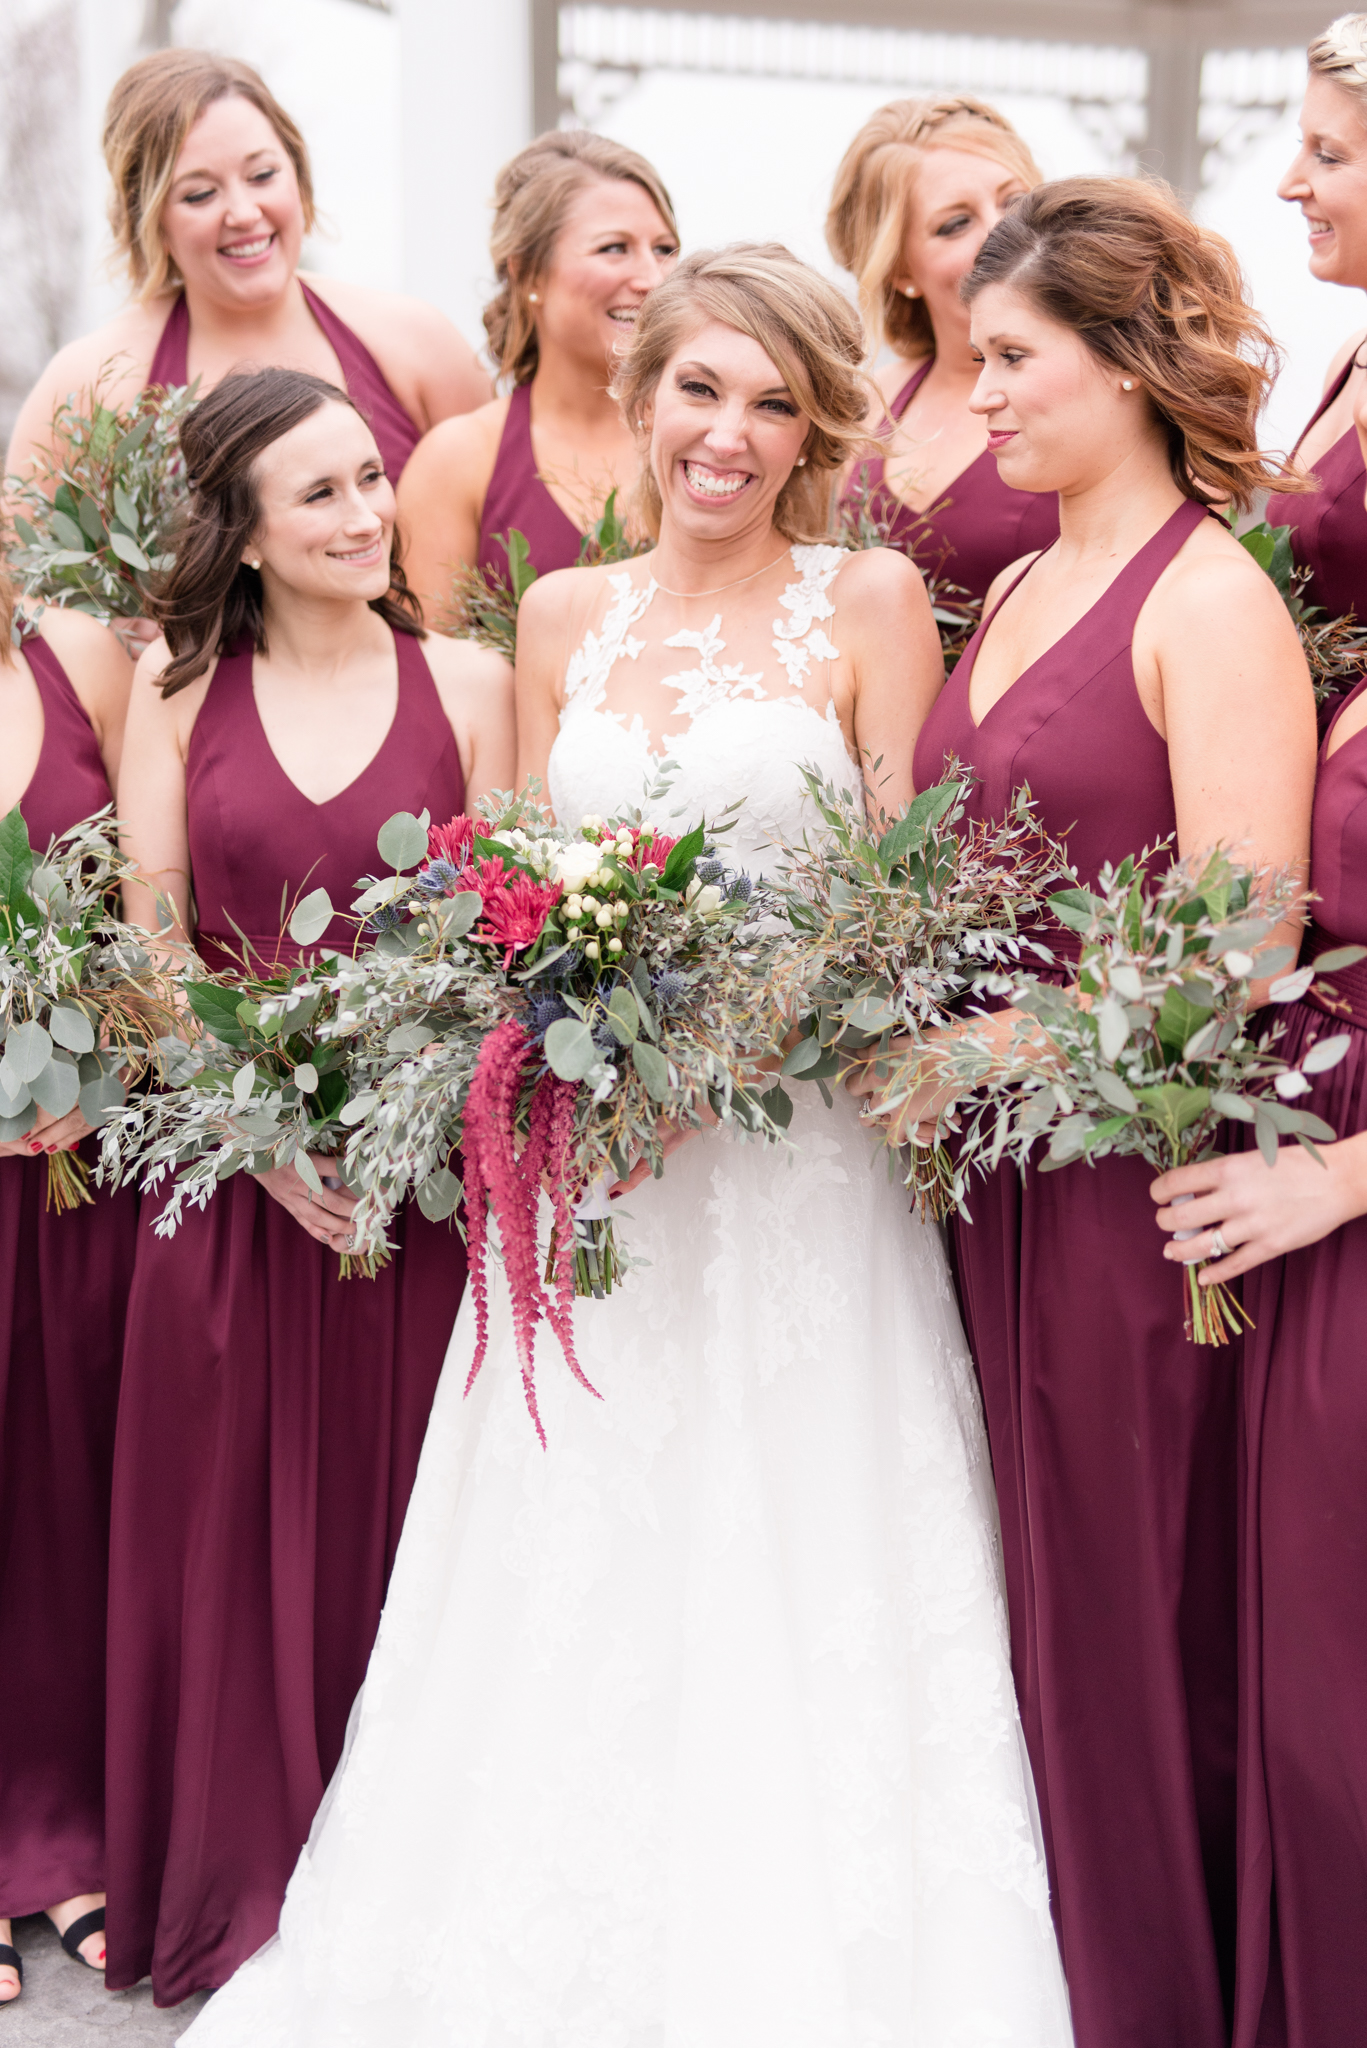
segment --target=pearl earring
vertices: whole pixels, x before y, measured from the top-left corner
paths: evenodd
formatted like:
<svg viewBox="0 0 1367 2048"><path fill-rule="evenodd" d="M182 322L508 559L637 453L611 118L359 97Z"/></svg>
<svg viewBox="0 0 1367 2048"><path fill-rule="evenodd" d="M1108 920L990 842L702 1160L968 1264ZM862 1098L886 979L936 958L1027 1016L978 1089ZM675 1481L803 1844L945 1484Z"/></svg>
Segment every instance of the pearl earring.
<svg viewBox="0 0 1367 2048"><path fill-rule="evenodd" d="M261 567L261 562L259 558L250 558L247 565L255 571L259 571Z"/></svg>
<svg viewBox="0 0 1367 2048"><path fill-rule="evenodd" d="M1127 392L1131 391L1135 388L1132 380L1125 378L1122 382L1122 389Z"/></svg>
<svg viewBox="0 0 1367 2048"><path fill-rule="evenodd" d="M534 305L539 303L539 295L535 292L529 292L528 298L529 303Z"/></svg>
<svg viewBox="0 0 1367 2048"><path fill-rule="evenodd" d="M798 458L795 466L800 467L805 466L807 459L805 455Z"/></svg>
<svg viewBox="0 0 1367 2048"><path fill-rule="evenodd" d="M920 289L913 284L903 288L904 295L910 299L920 296Z"/></svg>

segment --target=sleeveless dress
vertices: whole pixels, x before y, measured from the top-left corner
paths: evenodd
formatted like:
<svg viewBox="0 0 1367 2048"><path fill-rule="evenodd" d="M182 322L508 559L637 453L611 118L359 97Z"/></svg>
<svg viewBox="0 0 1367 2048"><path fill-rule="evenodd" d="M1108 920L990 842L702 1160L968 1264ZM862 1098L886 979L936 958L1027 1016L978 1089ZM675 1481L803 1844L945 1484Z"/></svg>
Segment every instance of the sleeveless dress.
<svg viewBox="0 0 1367 2048"><path fill-rule="evenodd" d="M1235 1730L1236 1349L1200 1348L1185 1340L1180 1275L1162 1255L1145 1161L1123 1157L1042 1174L1005 1167L970 1188L971 1226L955 1220L952 1238L965 1321L983 1392L1002 1525L1015 1675L1049 1855L1056 1914L1079 2048L1219 2048L1226 2038L1221 1981L1232 1969ZM969 814L999 820L1015 788L1028 783L1046 829L1064 838L1083 880L1176 829L1166 745L1146 717L1135 688L1131 646L1137 616L1159 576L1206 514L1187 502L1129 562L1089 612L1013 684L976 726L969 708L970 677L991 617L974 636L922 729L914 757L917 788L936 783L951 752L980 775ZM1065 952L1069 935L1050 929L1048 943Z"/></svg>
<svg viewBox="0 0 1367 2048"><path fill-rule="evenodd" d="M531 435L531 382L514 387L481 515L476 561L488 576L507 579L509 568L505 542L511 528L520 531L529 543L530 559L540 575L577 564L583 535L556 500L538 473Z"/></svg>
<svg viewBox="0 0 1367 2048"><path fill-rule="evenodd" d="M1051 544L1059 531L1056 493L1040 494L1013 490L1001 481L995 457L986 449L944 490L924 531L921 516L905 506L886 484L886 461L881 456L859 465L845 493L847 503L867 491L870 512L877 518L890 518L886 545L909 551L924 575L941 575L981 603L995 577L1017 559ZM933 357L917 368L889 407L890 423L901 421L933 364ZM915 547L907 550L912 534L919 534Z"/></svg>
<svg viewBox="0 0 1367 2048"><path fill-rule="evenodd" d="M1071 2039L1010 1676L982 1422L938 1232L912 1225L842 1090L832 1111L800 1083L789 1154L701 1134L623 1203L618 1227L643 1265L607 1301L576 1304L575 1343L601 1401L574 1384L552 1343L538 1360L546 1450L525 1415L502 1281L493 1291L489 1356L467 1400L474 1319L461 1310L348 1755L290 1885L280 1938L211 2002L185 2038L195 2048L832 2048L1066 2047ZM638 804L667 747L677 778L652 811L665 829L748 796L732 858L760 869L773 836L817 827L798 764L855 783L825 679L839 549L797 547L772 632L740 646L721 623L661 640L660 596L638 563L606 579L605 608L571 664L548 785L562 819ZM676 648L673 705L642 716L643 678Z"/></svg>
<svg viewBox="0 0 1367 2048"><path fill-rule="evenodd" d="M1315 463L1316 491L1306 495L1274 494L1267 502L1265 517L1270 525L1290 524L1293 553L1297 564L1313 571L1305 593L1307 601L1318 606L1331 618L1350 613L1367 622L1367 506L1364 502L1367 475L1355 427L1351 426ZM1343 390L1353 367L1352 358L1325 395L1297 444L1297 448Z"/></svg>
<svg viewBox="0 0 1367 2048"><path fill-rule="evenodd" d="M273 1931L287 1878L343 1742L348 1713L371 1648L445 1348L464 1287L465 1261L459 1234L405 1210L392 1262L374 1279L340 1279L337 1254L319 1244L248 1175L233 1177L168 1239L153 1235L159 1199L144 1202L130 1302L115 1467L110 1605L108 1983L122 1989L150 1973L161 2004L220 1982ZM222 965L239 928L266 959L298 957L280 933L283 899L325 885L336 902L350 902L356 877L375 868L377 828L399 808L447 819L464 805L458 752L417 639L396 634L400 689L393 723L377 754L351 785L321 805L301 795L272 754L254 702L250 642L221 659L193 729L187 768L189 842L202 957ZM347 944L350 928L335 924L323 943Z"/></svg>
<svg viewBox="0 0 1367 2048"><path fill-rule="evenodd" d="M0 1918L20 1917L104 1886L104 1717L106 1594L110 1485L126 1303L137 1229L137 1197L90 1188L94 1203L60 1215L46 1206L47 1154L0 1160L0 1640L5 1646L0 1695ZM40 756L20 805L35 848L111 802L96 736L68 678L46 642L32 636L22 648L41 696L44 726ZM81 1154L93 1169L99 1148L88 1139Z"/></svg>
<svg viewBox="0 0 1367 2048"><path fill-rule="evenodd" d="M350 327L300 277L298 281L307 306L333 348L342 370L345 387L369 424L391 481L396 483L423 431L396 398L374 356ZM170 311L148 371L148 386L177 386L189 383L188 354L190 327L188 304L183 291Z"/></svg>
<svg viewBox="0 0 1367 2048"><path fill-rule="evenodd" d="M1363 1569L1367 1548L1367 1390L1362 1379L1367 1319L1367 1218L1357 1217L1325 1238L1246 1275L1243 1295L1257 1328L1245 1338L1245 1404L1248 1470L1244 1557L1239 1986L1235 2040L1246 2048L1359 2048L1367 2009L1367 1601ZM1312 880L1319 898L1305 956L1367 939L1367 732L1357 732L1320 764L1312 831ZM1286 1057L1297 1059L1313 1039L1349 1031L1352 1047L1340 1065L1317 1077L1305 1103L1344 1139L1367 1130L1367 962L1333 977L1344 1011L1332 1016L1310 998L1286 1007Z"/></svg>

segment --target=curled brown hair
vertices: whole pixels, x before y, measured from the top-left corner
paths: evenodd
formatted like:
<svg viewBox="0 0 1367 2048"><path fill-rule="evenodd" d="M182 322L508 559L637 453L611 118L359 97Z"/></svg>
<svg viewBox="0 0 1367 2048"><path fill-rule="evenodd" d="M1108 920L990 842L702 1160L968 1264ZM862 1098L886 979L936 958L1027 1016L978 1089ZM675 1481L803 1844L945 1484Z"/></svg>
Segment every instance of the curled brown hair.
<svg viewBox="0 0 1367 2048"><path fill-rule="evenodd" d="M186 514L175 537L173 565L158 582L147 606L151 617L160 625L173 657L158 678L163 697L169 697L204 673L216 655L226 654L243 634L250 634L257 652L267 651L262 578L241 559L260 520L256 459L268 447L329 402L358 410L348 393L309 373L273 367L231 374L187 414L181 427L181 446L191 487ZM389 590L369 604L393 629L424 637L419 604L406 585L396 528L391 549Z"/></svg>
<svg viewBox="0 0 1367 2048"><path fill-rule="evenodd" d="M837 170L826 226L826 241L835 260L855 277L870 350L875 351L885 340L898 355L914 358L935 352L935 336L924 298L908 299L894 282L901 270L918 170L925 155L935 148L955 148L996 161L1029 189L1039 184L1042 176L1023 138L993 106L967 94L896 100L877 110L856 134Z"/></svg>
<svg viewBox="0 0 1367 2048"><path fill-rule="evenodd" d="M683 260L645 299L612 391L646 451L644 431L638 425L668 362L691 333L712 319L752 337L775 363L791 396L811 423L803 468L795 468L777 497L773 519L777 530L792 542L813 542L829 538L831 488L836 475L867 439L868 383L860 367L865 347L858 317L839 288L780 244L735 244L718 251L700 251ZM658 482L646 457L634 507L645 529L658 537L662 505Z"/></svg>
<svg viewBox="0 0 1367 2048"><path fill-rule="evenodd" d="M303 209L305 233L314 226L315 214L310 158L300 131L253 67L238 60L190 49L159 49L135 63L116 82L107 105L102 142L106 163L112 183L108 214L117 250L123 257L137 297L146 300L178 287L182 281L161 234L161 222L176 164L190 130L208 107L222 97L239 96L253 104L271 124L294 167Z"/></svg>
<svg viewBox="0 0 1367 2048"><path fill-rule="evenodd" d="M0 558L0 666L9 665L13 660L15 649L15 625L16 593L11 575L2 558ZM10 537L0 532L0 541Z"/></svg>
<svg viewBox="0 0 1367 2048"><path fill-rule="evenodd" d="M532 380L538 364L538 340L527 296L546 272L569 206L578 192L594 182L617 180L636 183L652 201L675 240L677 230L671 197L653 166L635 150L588 130L553 130L539 136L500 169L496 185L490 249L500 290L482 311L489 349L499 375L519 386Z"/></svg>
<svg viewBox="0 0 1367 2048"><path fill-rule="evenodd" d="M1030 300L1046 317L1072 329L1101 362L1139 381L1166 432L1171 473L1180 491L1197 502L1246 508L1258 488L1297 489L1295 481L1263 456L1256 441L1257 420L1279 366L1278 351L1261 317L1249 302L1239 264L1227 240L1192 221L1167 187L1155 181L1100 177L1075 177L1044 184L1018 201L989 233L961 290L967 303L989 284L1007 285Z"/></svg>

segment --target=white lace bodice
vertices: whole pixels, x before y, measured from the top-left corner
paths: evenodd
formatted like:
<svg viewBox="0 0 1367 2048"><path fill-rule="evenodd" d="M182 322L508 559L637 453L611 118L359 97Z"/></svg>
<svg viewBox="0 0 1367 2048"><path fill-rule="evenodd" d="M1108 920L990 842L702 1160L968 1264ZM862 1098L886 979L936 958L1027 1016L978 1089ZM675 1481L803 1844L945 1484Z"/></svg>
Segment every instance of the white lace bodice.
<svg viewBox="0 0 1367 2048"><path fill-rule="evenodd" d="M573 824L587 814L607 815L638 804L658 824L675 830L683 819L714 818L743 798L744 806L727 844L734 857L754 873L774 840L793 840L816 821L800 773L808 764L847 788L858 776L840 728L830 690L829 667L840 656L826 629L835 613L831 590L847 551L814 544L789 550L794 576L780 592L768 644L729 648L720 609L702 629L686 627L654 641L641 628L660 587L626 568L607 579L613 594L599 629L589 630L568 664L560 728L548 764L549 795L558 817ZM663 773L669 785L664 796L648 796ZM693 665L678 664L674 649L695 655Z"/></svg>

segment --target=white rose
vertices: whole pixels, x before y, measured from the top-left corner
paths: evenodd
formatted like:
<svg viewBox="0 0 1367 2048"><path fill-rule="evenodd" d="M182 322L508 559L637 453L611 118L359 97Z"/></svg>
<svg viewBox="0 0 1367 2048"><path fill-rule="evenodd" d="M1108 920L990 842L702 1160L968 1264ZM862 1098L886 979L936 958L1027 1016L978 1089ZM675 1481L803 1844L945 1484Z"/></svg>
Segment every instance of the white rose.
<svg viewBox="0 0 1367 2048"><path fill-rule="evenodd" d="M597 846L581 840L557 846L552 857L551 873L569 890L582 890L600 866L600 851Z"/></svg>
<svg viewBox="0 0 1367 2048"><path fill-rule="evenodd" d="M691 900L691 907L696 914L705 920L716 915L722 903L722 890L718 885L710 884L699 889L697 893Z"/></svg>

